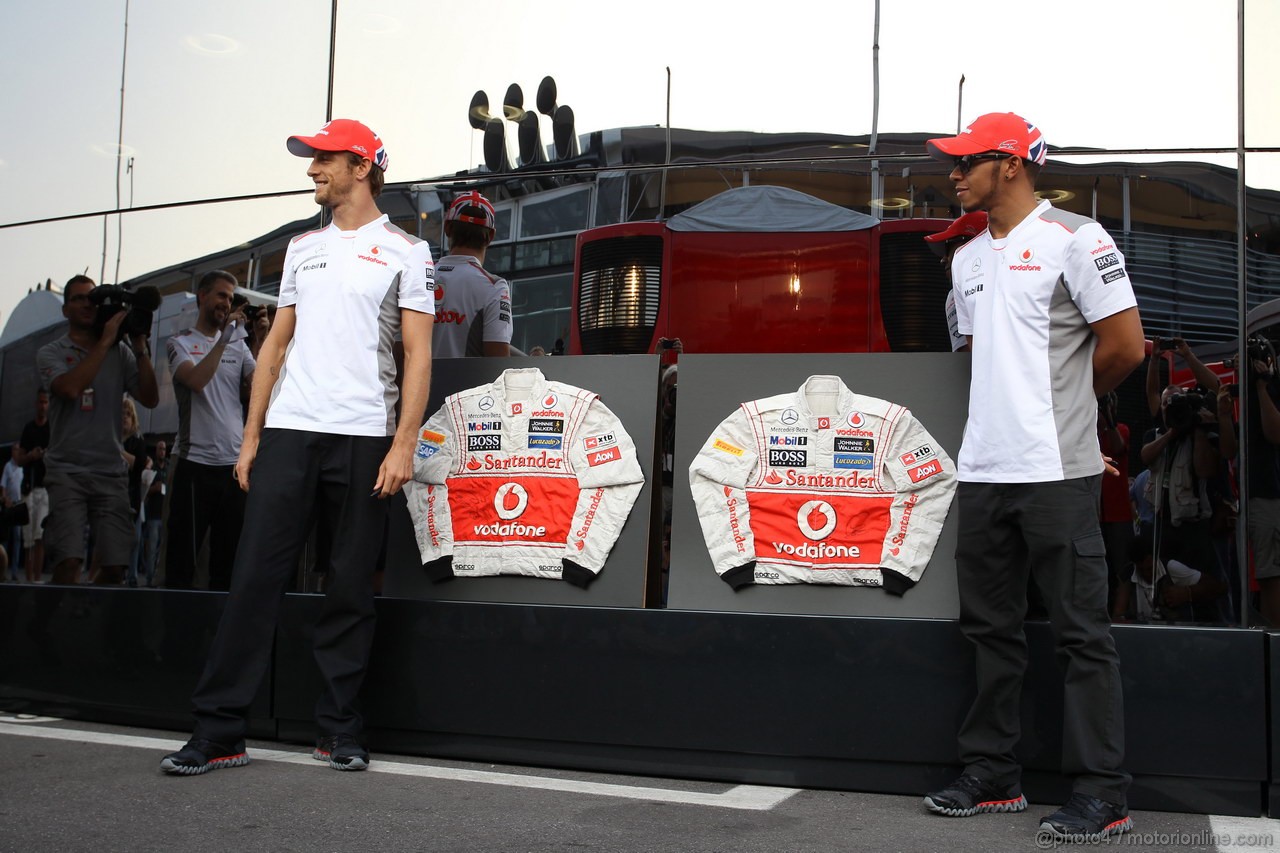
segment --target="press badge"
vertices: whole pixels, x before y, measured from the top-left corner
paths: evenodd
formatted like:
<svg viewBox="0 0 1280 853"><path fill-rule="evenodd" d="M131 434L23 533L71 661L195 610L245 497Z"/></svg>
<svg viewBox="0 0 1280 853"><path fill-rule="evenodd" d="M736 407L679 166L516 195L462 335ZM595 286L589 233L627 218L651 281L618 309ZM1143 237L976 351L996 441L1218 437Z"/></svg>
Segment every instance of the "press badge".
<svg viewBox="0 0 1280 853"><path fill-rule="evenodd" d="M80 403L80 410L84 412L90 412L94 411L94 388L86 388L82 393Z"/></svg>

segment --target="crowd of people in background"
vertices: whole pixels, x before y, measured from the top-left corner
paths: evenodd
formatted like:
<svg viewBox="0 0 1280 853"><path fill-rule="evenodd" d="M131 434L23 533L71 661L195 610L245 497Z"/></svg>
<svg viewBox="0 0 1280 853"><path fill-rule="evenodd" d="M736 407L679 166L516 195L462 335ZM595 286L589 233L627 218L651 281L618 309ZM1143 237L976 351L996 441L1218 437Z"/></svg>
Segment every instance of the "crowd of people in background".
<svg viewBox="0 0 1280 853"><path fill-rule="evenodd" d="M88 294L97 286L88 276L74 276L62 291L68 332L38 353L39 391L34 402L34 416L15 445L3 449L5 462L0 490L0 577L18 582L88 583L150 587L228 589L244 516L245 494L234 479L257 358L275 322L276 306L252 305L238 292L234 274L215 269L196 283L196 321L164 342L179 420L177 433L143 435L136 407L154 408L160 397L147 334L126 334L126 310L106 319ZM510 344L513 330L509 283L483 269L485 253L495 231L493 203L475 191L459 195L446 214L445 232L450 248L437 264L435 300L437 312L431 352L434 358L521 355ZM558 339L549 352L537 345L530 355L564 354L564 343Z"/></svg>
<svg viewBox="0 0 1280 853"><path fill-rule="evenodd" d="M1280 518L1274 510L1280 503L1280 385L1276 380L1276 356L1266 338L1254 335L1238 355L1225 360L1219 372L1204 364L1184 339L1153 338L1146 371L1144 398L1152 423L1142 434L1119 420L1115 395L1100 401L1098 423L1099 446L1119 472L1105 479L1099 513L1110 572L1110 605L1113 621L1154 621L1238 625L1242 612L1250 622L1280 626ZM1232 373L1251 384L1249 413L1250 425L1248 582L1242 583L1237 548L1237 520L1240 504L1240 440L1239 383L1222 379ZM1176 384L1160 365L1178 366L1165 355L1173 354L1191 378ZM1129 459L1139 459L1142 469L1130 477Z"/></svg>

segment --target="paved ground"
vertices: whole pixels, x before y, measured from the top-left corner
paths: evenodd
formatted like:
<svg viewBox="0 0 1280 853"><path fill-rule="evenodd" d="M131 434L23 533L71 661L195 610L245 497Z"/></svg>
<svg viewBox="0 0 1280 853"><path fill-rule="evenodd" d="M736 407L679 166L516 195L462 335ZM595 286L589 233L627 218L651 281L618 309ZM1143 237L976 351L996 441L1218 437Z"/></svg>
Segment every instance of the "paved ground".
<svg viewBox="0 0 1280 853"><path fill-rule="evenodd" d="M1035 804L1025 814L949 819L923 813L919 798L708 783L457 762L377 754L369 773L341 773L311 759L306 748L251 741L251 765L188 778L165 777L157 768L162 753L180 747L183 734L87 723L0 716L0 851L135 851L200 849L294 851L362 850L515 853L602 851L613 853L824 853L828 851L1036 851L1038 817L1054 808ZM1280 849L1280 821L1137 812L1135 833L1114 845L1136 850L1203 850Z"/></svg>

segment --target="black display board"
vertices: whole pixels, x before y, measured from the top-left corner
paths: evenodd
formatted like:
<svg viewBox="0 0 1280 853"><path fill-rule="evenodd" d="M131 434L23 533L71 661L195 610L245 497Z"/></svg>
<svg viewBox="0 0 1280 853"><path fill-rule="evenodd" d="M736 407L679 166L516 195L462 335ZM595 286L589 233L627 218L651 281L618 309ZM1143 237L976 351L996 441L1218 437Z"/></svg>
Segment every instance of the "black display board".
<svg viewBox="0 0 1280 853"><path fill-rule="evenodd" d="M595 391L621 422L633 440L646 482L604 568L586 590L562 581L509 575L454 579L433 584L424 574L406 503L399 499L392 504L383 595L410 599L626 607L644 607L645 575L649 552L649 526L654 484L653 457L657 412L658 356L613 356L441 359L433 362L432 392L427 410L428 417L437 411L448 395L493 382L505 369L536 367L549 379Z"/></svg>
<svg viewBox="0 0 1280 853"><path fill-rule="evenodd" d="M811 374L838 375L853 392L905 405L954 460L958 452L967 411L970 359L966 354L914 353L860 354L681 355L679 366L679 408L676 427L675 496L672 525L671 564L667 607L680 609L793 614L958 618L959 608L955 576L956 512L954 503L929 565L920 581L900 599L877 588L801 584L748 586L736 592L715 573L688 486L688 468L694 456L721 421L728 417L741 403L797 390Z"/></svg>

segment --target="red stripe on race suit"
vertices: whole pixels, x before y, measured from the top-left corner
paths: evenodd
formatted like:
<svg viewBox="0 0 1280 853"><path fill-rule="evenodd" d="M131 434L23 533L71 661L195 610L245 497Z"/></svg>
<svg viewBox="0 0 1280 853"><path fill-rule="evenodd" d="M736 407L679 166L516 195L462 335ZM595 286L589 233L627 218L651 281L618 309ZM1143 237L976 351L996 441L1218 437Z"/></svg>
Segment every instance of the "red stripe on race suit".
<svg viewBox="0 0 1280 853"><path fill-rule="evenodd" d="M480 543L517 542L562 544L566 542L580 492L576 478L563 476L521 477L460 476L447 479L454 543ZM519 488L509 489L500 497L499 493L509 483ZM521 510L520 489L528 500ZM497 506L503 505L507 517L500 517Z"/></svg>
<svg viewBox="0 0 1280 853"><path fill-rule="evenodd" d="M759 491L747 489L751 531L754 537L757 560L771 560L811 566L816 569L848 567L875 567L881 565L882 550L890 519L893 496L853 496L814 492L789 492ZM808 527L810 536L801 530L802 523ZM829 520L827 506L835 518ZM801 519L801 510L809 505ZM821 502L825 507L810 503Z"/></svg>

